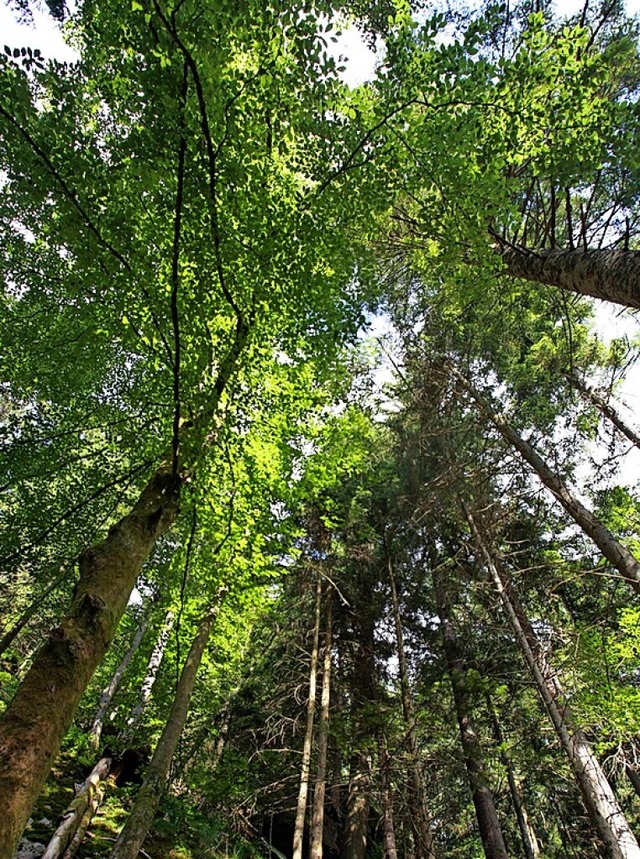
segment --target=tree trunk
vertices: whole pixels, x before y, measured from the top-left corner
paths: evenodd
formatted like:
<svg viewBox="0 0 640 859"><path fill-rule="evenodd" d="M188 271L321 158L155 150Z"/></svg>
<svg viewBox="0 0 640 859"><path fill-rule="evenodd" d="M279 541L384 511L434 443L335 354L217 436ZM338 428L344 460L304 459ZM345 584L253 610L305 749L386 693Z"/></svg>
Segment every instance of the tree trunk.
<svg viewBox="0 0 640 859"><path fill-rule="evenodd" d="M62 584L72 574L74 565L70 564L60 572L60 574L54 580L32 603L23 613L22 615L11 628L6 631L0 640L0 656L8 649L15 639L29 622L32 617L36 615L41 605L45 602L46 598Z"/></svg>
<svg viewBox="0 0 640 859"><path fill-rule="evenodd" d="M88 811L92 808L99 793L99 785L108 775L111 765L111 758L105 757L100 760L93 769L62 816L61 822L51 839L41 859L60 859L71 844L85 819ZM91 818L89 817L83 830L82 835Z"/></svg>
<svg viewBox="0 0 640 859"><path fill-rule="evenodd" d="M572 495L561 478L550 469L532 446L519 435L502 416L495 412L488 402L473 386L468 380L453 367L449 365L451 373L471 396L505 439L518 450L524 459L534 470L542 482L552 493L568 513L598 547L606 559L619 571L621 576L640 594L640 565L630 550L620 543L608 529L578 500Z"/></svg>
<svg viewBox="0 0 640 859"><path fill-rule="evenodd" d="M348 790L345 844L342 853L342 859L365 859L367 844L369 808L370 778L370 764L368 758L363 752L352 759Z"/></svg>
<svg viewBox="0 0 640 859"><path fill-rule="evenodd" d="M136 859L152 823L163 791L165 787L170 766L186 720L199 666L218 612L218 604L202 622L193 641L180 676L172 708L149 765L146 770L143 782L130 815L110 855L110 859Z"/></svg>
<svg viewBox="0 0 640 859"><path fill-rule="evenodd" d="M84 691L110 644L144 562L157 541L172 525L177 515L182 482L174 443L171 461L162 464L147 483L132 510L110 529L105 540L82 551L79 560L80 576L69 612L61 625L53 629L0 721L0 859L13 859L15 847ZM208 429L228 382L248 341L251 328L239 314L233 341L221 364L208 404L194 425L188 424L182 429L198 437Z"/></svg>
<svg viewBox="0 0 640 859"><path fill-rule="evenodd" d="M471 707L465 684L466 666L458 645L457 637L451 621L449 604L441 573L433 569L434 596L441 625L444 653L451 685L467 772L483 847L486 859L509 859L502 834L493 797L485 770L482 748L470 713Z"/></svg>
<svg viewBox="0 0 640 859"><path fill-rule="evenodd" d="M625 773L630 781L633 788L638 797L640 797L640 775L636 769L629 764L625 764Z"/></svg>
<svg viewBox="0 0 640 859"><path fill-rule="evenodd" d="M384 850L383 859L398 859L395 832L393 805L393 796L390 775L390 759L385 734L381 733L378 744L381 787L381 797L383 816Z"/></svg>
<svg viewBox="0 0 640 859"><path fill-rule="evenodd" d="M144 561L160 536L170 528L177 514L181 480L164 465L151 478L131 512L113 527L104 541L83 552L79 559L80 577L70 611L60 626L53 629L0 722L0 853L0 859L13 859L16 844L85 688L109 646Z"/></svg>
<svg viewBox="0 0 640 859"><path fill-rule="evenodd" d="M575 725L571 712L563 698L559 680L546 659L525 614L509 592L495 558L491 554L477 520L463 502L463 507L476 542L501 600L510 624L560 742L568 757L594 828L602 842L601 855L607 859L640 859L640 848L606 778L581 729Z"/></svg>
<svg viewBox="0 0 640 859"><path fill-rule="evenodd" d="M317 571L316 586L314 623L309 673L309 692L307 706L306 723L301 765L299 790L298 794L293 841L293 859L301 859L302 855L308 791L309 787L310 768L313 732L316 704L317 673L321 608L322 579L319 566Z"/></svg>
<svg viewBox="0 0 640 859"><path fill-rule="evenodd" d="M365 859L368 843L370 794L371 790L371 757L369 748L372 729L370 718L372 705L376 703L375 680L376 673L375 658L375 621L371 615L370 598L370 580L361 574L357 583L352 607L357 631L357 647L354 657L352 689L351 689L354 753L351 757L347 804L347 817L342 859Z"/></svg>
<svg viewBox="0 0 640 859"><path fill-rule="evenodd" d="M410 757L410 780L413 797L410 812L411 823L414 833L416 859L436 859L433 831L430 816L427 809L426 798L419 762L417 728L409 681L402 623L394 571L389 548L386 544L386 533L384 538L395 628L400 680L403 715L407 728L407 741Z"/></svg>
<svg viewBox="0 0 640 859"><path fill-rule="evenodd" d="M164 654L173 622L173 612L169 611L166 616L162 629L150 656L141 689L140 699L131 712L121 736L122 742L129 742L147 704L150 698Z"/></svg>
<svg viewBox="0 0 640 859"><path fill-rule="evenodd" d="M102 691L97 712L90 733L90 744L94 751L98 748L104 721L109 711L112 701L127 668L138 648L146 631L150 619L146 617L138 628L127 652L116 669L110 681Z"/></svg>
<svg viewBox="0 0 640 859"><path fill-rule="evenodd" d="M565 250L557 248L531 250L520 246L503 245L499 251L505 264L505 270L510 276L553 286L582 295L590 296L634 308L640 308L640 251L613 249L596 249L592 250L576 249Z"/></svg>
<svg viewBox="0 0 640 859"><path fill-rule="evenodd" d="M487 694L487 707L490 717L496 742L501 751L500 756L506 771L513 806L522 842L525 859L540 859L540 850L536 835L530 824L522 799L521 791L517 782L511 760L504 749L504 739L499 719L495 711L489 694Z"/></svg>
<svg viewBox="0 0 640 859"><path fill-rule="evenodd" d="M583 380L578 377L576 373L571 373L566 375L573 386L593 405L636 447L640 448L640 436L630 427L624 422L616 410L593 389L588 386Z"/></svg>
<svg viewBox="0 0 640 859"><path fill-rule="evenodd" d="M310 859L322 859L323 851L324 812L325 805L328 733L331 692L332 654L332 593L327 591L327 604L326 630L323 660L321 702L317 733L318 739L317 768L314 792L310 849Z"/></svg>

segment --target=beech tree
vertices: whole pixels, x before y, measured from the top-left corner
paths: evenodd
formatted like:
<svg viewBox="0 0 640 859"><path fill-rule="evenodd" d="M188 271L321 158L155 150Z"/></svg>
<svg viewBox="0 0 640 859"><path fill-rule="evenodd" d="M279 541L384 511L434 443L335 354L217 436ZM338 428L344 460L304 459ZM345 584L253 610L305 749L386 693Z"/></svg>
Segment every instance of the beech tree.
<svg viewBox="0 0 640 859"><path fill-rule="evenodd" d="M122 752L152 757L113 856L138 854L158 810L185 798L183 823L194 856L230 847L301 857L308 833L312 857L412 859L577 855L621 859L638 855L636 798L618 775L636 772L640 706L636 692L639 501L610 464L600 486L571 490L589 424L575 387L634 444L636 434L591 388L603 350L594 341L592 296L637 308L637 32L616 3L590 8L568 22L527 4L456 16L397 2L270 4L135 1L130 8L84 0L69 23L80 58L67 66L7 45L0 67L2 331L0 554L4 562L0 742L0 859L10 858L59 749L85 736L90 759L49 851L77 850L101 796L98 781ZM385 54L371 81L349 89L330 46L342 15ZM173 626L146 677L141 600L173 614ZM358 343L377 309L383 309L390 345ZM385 351L396 381L393 391L380 392L376 376ZM127 730L126 720L142 687L146 703Z"/></svg>

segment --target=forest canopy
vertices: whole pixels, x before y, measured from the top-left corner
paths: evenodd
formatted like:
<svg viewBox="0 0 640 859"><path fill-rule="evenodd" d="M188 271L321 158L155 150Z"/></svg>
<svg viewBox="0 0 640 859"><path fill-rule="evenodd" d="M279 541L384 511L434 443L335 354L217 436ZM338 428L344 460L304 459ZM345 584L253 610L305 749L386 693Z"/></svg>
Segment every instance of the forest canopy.
<svg viewBox="0 0 640 859"><path fill-rule="evenodd" d="M28 44L6 44L0 58L0 264L2 283L0 339L0 858L245 856L284 859L561 859L640 859L640 504L637 469L640 429L629 384L637 375L640 292L640 29L619 0L592 2L564 17L543 0L484 4L476 8L394 0L339 2L85 0L74 6L46 0L50 16L77 56L64 62ZM377 64L367 81L349 85L337 38L347 27L376 50ZM601 319L614 308L618 337L603 336ZM30 19L30 0L13 0L15 15Z"/></svg>

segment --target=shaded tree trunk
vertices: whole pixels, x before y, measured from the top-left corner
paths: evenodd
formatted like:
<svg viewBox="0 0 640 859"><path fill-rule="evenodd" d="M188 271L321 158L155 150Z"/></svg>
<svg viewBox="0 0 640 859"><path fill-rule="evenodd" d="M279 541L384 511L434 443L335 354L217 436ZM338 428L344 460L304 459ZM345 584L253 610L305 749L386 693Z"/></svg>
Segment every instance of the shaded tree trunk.
<svg viewBox="0 0 640 859"><path fill-rule="evenodd" d="M170 766L186 720L199 666L212 630L219 608L218 604L205 618L198 629L183 667L170 713L147 770L141 787L130 815L110 855L110 859L136 859L143 844L156 812L159 801L165 788Z"/></svg>
<svg viewBox="0 0 640 859"><path fill-rule="evenodd" d="M312 744L316 705L318 656L321 612L322 579L319 567L317 571L313 631L309 673L309 692L307 706L306 723L303 747L293 841L293 859L301 859L302 855L309 783Z"/></svg>
<svg viewBox="0 0 640 859"><path fill-rule="evenodd" d="M491 721L496 742L500 750L500 757L505 768L512 802L519 829L524 852L526 859L540 859L540 849L535 832L531 826L522 799L522 795L514 771L512 761L504 749L504 738L499 718L494 708L489 694L487 694L487 707Z"/></svg>
<svg viewBox="0 0 640 859"><path fill-rule="evenodd" d="M547 661L531 626L522 609L509 591L496 559L492 556L478 520L463 503L463 508L487 569L499 594L508 619L547 712L562 746L568 757L592 823L602 843L601 855L608 859L640 859L640 848L618 803L607 779L583 732L575 723L571 712L563 698L560 683L555 673Z"/></svg>
<svg viewBox="0 0 640 859"><path fill-rule="evenodd" d="M634 308L640 308L640 252L620 249L564 249L554 248L533 250L522 247L503 244L500 249L506 272L511 276L557 287L575 293L601 299Z"/></svg>
<svg viewBox="0 0 640 859"><path fill-rule="evenodd" d="M331 692L332 656L332 594L330 589L327 593L327 601L326 632L323 659L321 701L317 735L318 739L317 764L312 817L310 852L311 859L322 859L327 762L328 738Z"/></svg>
<svg viewBox="0 0 640 859"><path fill-rule="evenodd" d="M126 670L141 642L148 626L150 618L146 617L138 628L127 652L116 669L110 681L102 691L97 712L90 733L90 744L94 751L98 748L105 719L111 707L111 703Z"/></svg>
<svg viewBox="0 0 640 859"><path fill-rule="evenodd" d="M407 741L410 757L410 780L413 797L410 814L414 837L416 859L436 859L432 826L426 803L426 796L419 764L417 729L414 708L411 694L404 641L404 635L394 571L389 548L386 544L386 533L384 539L387 558L387 569L391 593L399 668L403 715L407 728Z"/></svg>
<svg viewBox="0 0 640 859"><path fill-rule="evenodd" d="M385 734L381 733L379 740L379 759L381 787L381 795L383 818L384 848L384 859L397 859L398 855L395 834L393 806L393 798L390 774L390 759Z"/></svg>
<svg viewBox="0 0 640 859"><path fill-rule="evenodd" d="M362 575L358 582L353 607L355 618L357 647L354 656L352 695L352 714L355 753L351 756L344 839L342 854L343 859L365 859L368 842L369 818L369 807L371 788L371 758L368 749L372 731L369 718L372 703L376 701L375 686L375 662L374 621L371 615L369 581Z"/></svg>
<svg viewBox="0 0 640 859"><path fill-rule="evenodd" d="M533 447L518 434L505 419L494 410L486 399L473 386L468 380L453 367L449 365L451 373L476 402L482 411L491 421L506 440L517 449L524 459L534 470L542 482L552 493L566 511L599 548L603 555L620 573L620 575L640 594L640 565L630 550L620 543L608 529L576 498L572 495L562 479L549 468Z"/></svg>
<svg viewBox="0 0 640 859"><path fill-rule="evenodd" d="M486 775L483 752L471 715L471 707L465 683L466 667L451 619L449 603L441 573L435 568L432 572L436 605L441 624L444 653L453 694L454 703L469 782L477 818L480 835L486 859L509 859L496 810L492 792Z"/></svg>
<svg viewBox="0 0 640 859"><path fill-rule="evenodd" d="M366 853L368 833L369 802L370 784L370 763L368 757L362 753L353 757L351 762L347 804L347 815L345 825L345 840L342 852L342 859L365 859Z"/></svg>
<svg viewBox="0 0 640 859"><path fill-rule="evenodd" d="M85 688L109 646L144 561L160 536L172 526L178 509L180 479L165 466L157 471L146 486L131 512L112 528L104 541L83 552L80 558L80 578L70 611L60 626L53 629L0 722L0 829L0 859L13 859L16 844Z"/></svg>

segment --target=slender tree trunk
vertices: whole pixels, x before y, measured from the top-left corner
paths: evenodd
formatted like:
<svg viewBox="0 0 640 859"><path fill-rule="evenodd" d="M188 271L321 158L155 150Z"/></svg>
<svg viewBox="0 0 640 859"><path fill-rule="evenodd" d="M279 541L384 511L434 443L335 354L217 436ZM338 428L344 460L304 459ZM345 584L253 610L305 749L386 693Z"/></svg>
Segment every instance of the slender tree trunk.
<svg viewBox="0 0 640 859"><path fill-rule="evenodd" d="M183 667L170 713L149 765L146 770L143 782L130 815L110 855L110 859L136 859L152 823L167 780L170 766L186 720L199 666L212 630L219 608L218 604L202 622L196 634Z"/></svg>
<svg viewBox="0 0 640 859"><path fill-rule="evenodd" d="M393 807L393 798L390 774L390 760L385 734L381 732L378 743L381 787L381 796L383 816L384 850L384 859L398 859L395 831Z"/></svg>
<svg viewBox="0 0 640 859"><path fill-rule="evenodd" d="M416 859L436 859L433 831L430 816L427 809L426 798L419 762L417 728L409 680L404 642L404 636L394 571L389 548L386 544L385 534L385 550L387 557L387 569L391 593L398 657L403 715L407 728L407 741L410 757L410 779L413 798L410 811L410 817L414 833L416 852Z"/></svg>
<svg viewBox="0 0 640 859"><path fill-rule="evenodd" d="M328 738L331 692L332 654L332 594L329 589L327 596L326 632L323 659L321 704L318 723L317 740L318 745L317 758L317 767L314 791L310 849L310 859L322 859L323 851L323 840L327 761Z"/></svg>
<svg viewBox="0 0 640 859"><path fill-rule="evenodd" d="M640 436L630 427L626 424L615 409L593 389L586 384L576 373L568 373L567 377L571 383L583 396L587 400L593 405L634 445L640 449Z"/></svg>
<svg viewBox="0 0 640 859"><path fill-rule="evenodd" d="M555 248L530 250L520 246L503 245L500 250L506 272L512 276L553 286L582 295L590 296L630 307L640 308L640 251L613 249L596 249L592 250Z"/></svg>
<svg viewBox="0 0 640 859"><path fill-rule="evenodd" d="M559 680L545 658L538 641L523 611L509 591L496 561L489 550L478 521L467 507L463 505L471 529L487 568L498 592L510 624L560 742L568 757L594 828L602 842L602 854L605 859L640 859L640 848L606 778L581 729L575 725L571 712L563 698Z"/></svg>
<svg viewBox="0 0 640 859"><path fill-rule="evenodd" d="M71 574L73 570L73 565L71 564L61 571L57 578L41 593L23 613L19 620L9 629L4 634L0 640L0 655L2 655L10 646L23 629L36 614L48 596L60 586Z"/></svg>
<svg viewBox="0 0 640 859"><path fill-rule="evenodd" d="M150 698L164 654L173 623L173 612L169 611L166 616L163 626L149 659L141 689L140 698L127 720L127 724L121 735L123 742L129 742L147 704Z"/></svg>
<svg viewBox="0 0 640 859"><path fill-rule="evenodd" d="M471 707L465 685L466 665L459 648L456 634L451 621L449 604L441 573L434 569L433 574L434 592L438 613L441 623L444 653L452 689L454 702L466 767L480 834L486 859L509 859L504 841L493 797L486 774L481 744L470 714Z"/></svg>
<svg viewBox="0 0 640 859"><path fill-rule="evenodd" d="M568 513L598 547L606 559L619 571L621 576L640 594L640 565L632 553L578 500L572 495L561 478L550 469L532 446L519 435L504 418L494 411L487 400L456 369L449 365L452 374L476 402L506 440L517 449L525 460L534 470L542 482L552 493Z"/></svg>
<svg viewBox="0 0 640 859"><path fill-rule="evenodd" d="M322 577L318 566L316 582L314 625L310 659L309 678L309 692L307 706L306 723L301 765L299 790L298 794L293 841L293 859L301 859L302 855L309 783L313 733L316 705L317 673L321 610Z"/></svg>
<svg viewBox="0 0 640 859"><path fill-rule="evenodd" d="M60 859L71 844L75 836L100 792L99 785L108 775L111 765L111 758L105 757L100 760L93 769L62 816L60 824L56 830L43 854L42 859Z"/></svg>
<svg viewBox="0 0 640 859"><path fill-rule="evenodd" d="M487 707L490 717L496 742L501 751L500 756L506 771L509 788L526 859L540 859L540 850L536 835L531 826L523 803L520 789L516 779L511 759L504 750L504 739L499 719L494 708L489 694L487 694Z"/></svg>
<svg viewBox="0 0 640 859"><path fill-rule="evenodd" d="M104 541L83 552L79 559L80 578L69 614L58 627L53 629L0 722L0 859L13 859L16 844L85 688L109 646L143 563L159 537L169 529L177 515L180 480L164 466L151 478L131 512L112 528Z"/></svg>
<svg viewBox="0 0 640 859"><path fill-rule="evenodd" d="M97 712L90 733L90 744L94 751L98 748L105 719L109 711L112 701L127 668L138 648L144 636L150 619L145 617L135 634L127 652L116 669L110 681L102 691Z"/></svg>

